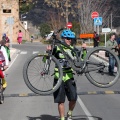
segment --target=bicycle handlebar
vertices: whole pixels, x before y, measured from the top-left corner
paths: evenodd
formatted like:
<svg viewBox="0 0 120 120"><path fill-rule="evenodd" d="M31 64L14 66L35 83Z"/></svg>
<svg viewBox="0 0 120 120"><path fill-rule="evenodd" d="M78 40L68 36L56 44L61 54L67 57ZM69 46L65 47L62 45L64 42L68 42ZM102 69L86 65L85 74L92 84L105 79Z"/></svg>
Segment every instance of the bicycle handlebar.
<svg viewBox="0 0 120 120"><path fill-rule="evenodd" d="M63 28L62 28L56 31L55 33L55 30L52 36L55 37L57 37L55 36L63 30L67 28L65 27Z"/></svg>

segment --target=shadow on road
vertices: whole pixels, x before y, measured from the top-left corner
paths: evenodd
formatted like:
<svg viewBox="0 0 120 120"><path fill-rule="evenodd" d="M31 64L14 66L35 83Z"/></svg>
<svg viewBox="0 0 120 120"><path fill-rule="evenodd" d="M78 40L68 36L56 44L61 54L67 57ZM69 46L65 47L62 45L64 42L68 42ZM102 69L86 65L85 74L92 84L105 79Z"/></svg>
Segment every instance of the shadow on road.
<svg viewBox="0 0 120 120"><path fill-rule="evenodd" d="M33 117L27 116L28 120L58 120L60 118L58 116L54 116L44 114L44 115L39 116L41 117ZM83 115L78 115L80 116L73 116L73 120L88 120L90 119L89 118L95 118L93 119L95 120L104 120L102 118L95 116L88 116L90 117L88 118L87 116Z"/></svg>

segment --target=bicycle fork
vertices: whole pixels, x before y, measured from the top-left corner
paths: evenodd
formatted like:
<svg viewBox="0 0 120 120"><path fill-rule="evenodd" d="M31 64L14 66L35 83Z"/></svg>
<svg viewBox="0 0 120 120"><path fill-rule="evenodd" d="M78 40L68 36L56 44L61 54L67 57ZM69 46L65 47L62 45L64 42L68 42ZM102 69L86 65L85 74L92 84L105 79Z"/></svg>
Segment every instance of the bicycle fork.
<svg viewBox="0 0 120 120"><path fill-rule="evenodd" d="M44 75L49 73L49 70L51 61L51 57L48 58L50 59L46 59L43 70L41 73L41 76L45 76Z"/></svg>

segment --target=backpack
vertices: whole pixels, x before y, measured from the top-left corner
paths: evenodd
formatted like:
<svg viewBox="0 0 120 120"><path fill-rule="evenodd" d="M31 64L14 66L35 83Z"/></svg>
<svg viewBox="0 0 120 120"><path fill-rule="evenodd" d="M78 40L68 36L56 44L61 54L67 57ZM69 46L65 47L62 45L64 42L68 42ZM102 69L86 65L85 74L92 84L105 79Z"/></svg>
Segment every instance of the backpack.
<svg viewBox="0 0 120 120"><path fill-rule="evenodd" d="M99 40L99 36L100 35L96 34L95 38L98 42Z"/></svg>

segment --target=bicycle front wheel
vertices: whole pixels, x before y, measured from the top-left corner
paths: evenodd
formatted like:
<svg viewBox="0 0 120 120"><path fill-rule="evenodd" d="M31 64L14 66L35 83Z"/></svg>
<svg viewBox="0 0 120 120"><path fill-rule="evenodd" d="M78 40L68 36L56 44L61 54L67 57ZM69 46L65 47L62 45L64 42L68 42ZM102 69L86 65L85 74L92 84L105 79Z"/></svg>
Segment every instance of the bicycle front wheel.
<svg viewBox="0 0 120 120"><path fill-rule="evenodd" d="M57 90L61 84L62 80L63 73L62 72L61 66L59 64L58 60L53 56L50 57L46 54L47 55L43 54L36 54L34 55L30 58L28 59L24 65L23 70L23 77L25 82L29 89L33 91L34 93L42 95L47 95L51 94ZM54 82L54 72L55 66L58 70L59 76L58 82L53 86Z"/></svg>
<svg viewBox="0 0 120 120"><path fill-rule="evenodd" d="M118 80L120 76L120 66L118 57L115 54L115 53L108 49L103 47L97 47L95 48L89 52L88 53L86 57L86 65L85 74L88 80L93 84L98 87L100 87L104 88L109 87L115 84ZM109 57L105 57L105 55L106 51L109 55Z"/></svg>

